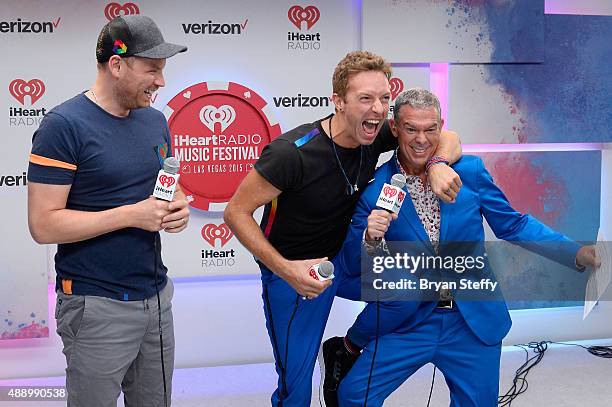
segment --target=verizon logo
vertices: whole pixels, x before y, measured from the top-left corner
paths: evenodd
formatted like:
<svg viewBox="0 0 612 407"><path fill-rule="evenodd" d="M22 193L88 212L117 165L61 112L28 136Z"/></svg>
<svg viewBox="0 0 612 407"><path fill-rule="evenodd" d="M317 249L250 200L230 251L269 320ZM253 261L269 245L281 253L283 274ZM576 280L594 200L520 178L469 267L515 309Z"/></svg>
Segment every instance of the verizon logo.
<svg viewBox="0 0 612 407"><path fill-rule="evenodd" d="M0 175L0 187L5 186L9 187L18 186L27 186L27 174L25 171L20 175Z"/></svg>
<svg viewBox="0 0 612 407"><path fill-rule="evenodd" d="M283 107L287 108L292 107L329 107L330 99L328 96L305 96L298 92L297 96L291 96L293 97L285 96L273 97L273 102L276 107Z"/></svg>
<svg viewBox="0 0 612 407"><path fill-rule="evenodd" d="M240 35L246 29L248 22L248 18L241 23L216 23L210 20L206 23L183 23L182 26L185 34L221 35Z"/></svg>
<svg viewBox="0 0 612 407"><path fill-rule="evenodd" d="M23 21L20 17L15 21L0 21L0 33L53 33L54 31L59 25L61 18L59 16L56 20L48 21Z"/></svg>

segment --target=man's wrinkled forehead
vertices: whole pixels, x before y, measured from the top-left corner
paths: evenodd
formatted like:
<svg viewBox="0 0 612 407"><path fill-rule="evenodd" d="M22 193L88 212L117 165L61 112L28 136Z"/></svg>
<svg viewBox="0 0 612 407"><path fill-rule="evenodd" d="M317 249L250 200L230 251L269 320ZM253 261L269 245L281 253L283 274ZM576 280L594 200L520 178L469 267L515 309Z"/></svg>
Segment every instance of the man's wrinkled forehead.
<svg viewBox="0 0 612 407"><path fill-rule="evenodd" d="M354 92L380 95L390 94L390 87L388 79L384 72L377 70L371 70L369 71L359 71L351 73L348 77L347 83L346 92Z"/></svg>
<svg viewBox="0 0 612 407"><path fill-rule="evenodd" d="M397 121L399 125L410 125L415 128L420 127L424 127L429 128L434 126L439 127L441 120L437 110L433 106L427 107L414 107L404 103L399 109L397 116Z"/></svg>

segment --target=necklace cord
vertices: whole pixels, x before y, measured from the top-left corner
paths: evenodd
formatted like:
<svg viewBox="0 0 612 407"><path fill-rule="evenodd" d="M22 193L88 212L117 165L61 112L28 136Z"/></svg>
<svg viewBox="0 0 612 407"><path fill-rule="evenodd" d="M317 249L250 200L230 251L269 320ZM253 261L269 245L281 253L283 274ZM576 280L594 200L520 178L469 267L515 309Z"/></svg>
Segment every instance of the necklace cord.
<svg viewBox="0 0 612 407"><path fill-rule="evenodd" d="M329 120L328 126L330 139L336 160L344 177L347 184L347 194L352 195L359 190L358 186L362 164L363 156L363 147L364 146L360 145L360 158L358 172L354 184L351 183L343 166L338 155L333 138L332 128L332 124L333 114Z"/></svg>

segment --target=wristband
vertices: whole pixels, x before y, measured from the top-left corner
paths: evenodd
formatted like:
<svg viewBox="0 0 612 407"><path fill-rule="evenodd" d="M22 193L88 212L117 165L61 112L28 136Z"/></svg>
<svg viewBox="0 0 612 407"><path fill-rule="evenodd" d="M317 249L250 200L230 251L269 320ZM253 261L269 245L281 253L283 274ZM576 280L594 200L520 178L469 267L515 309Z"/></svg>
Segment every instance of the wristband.
<svg viewBox="0 0 612 407"><path fill-rule="evenodd" d="M448 166L449 162L445 157L441 156L433 156L427 161L426 166L426 171L430 171L429 170L433 165L440 164L444 164Z"/></svg>

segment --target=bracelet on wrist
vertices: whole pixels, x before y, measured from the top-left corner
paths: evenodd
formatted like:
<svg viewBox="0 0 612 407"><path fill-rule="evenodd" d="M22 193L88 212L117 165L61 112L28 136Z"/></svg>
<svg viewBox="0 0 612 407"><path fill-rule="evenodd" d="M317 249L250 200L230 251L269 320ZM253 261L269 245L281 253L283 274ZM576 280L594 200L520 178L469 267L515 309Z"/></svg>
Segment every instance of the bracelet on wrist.
<svg viewBox="0 0 612 407"><path fill-rule="evenodd" d="M427 161L426 166L426 171L430 171L429 170L433 165L440 164L444 164L448 166L450 164L449 162L445 157L441 156L433 156Z"/></svg>

